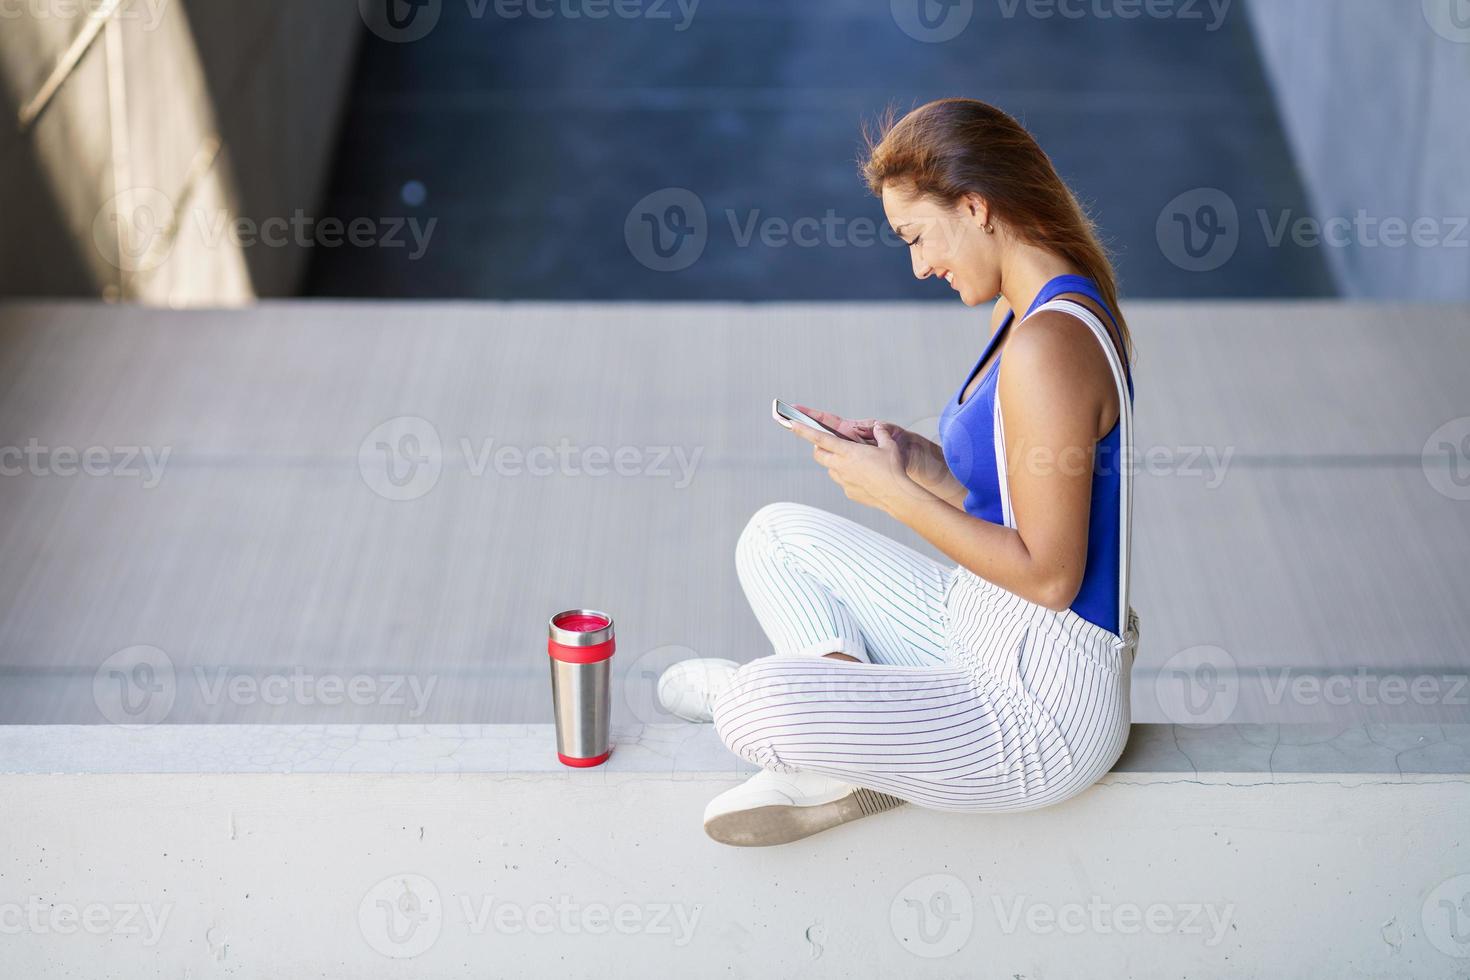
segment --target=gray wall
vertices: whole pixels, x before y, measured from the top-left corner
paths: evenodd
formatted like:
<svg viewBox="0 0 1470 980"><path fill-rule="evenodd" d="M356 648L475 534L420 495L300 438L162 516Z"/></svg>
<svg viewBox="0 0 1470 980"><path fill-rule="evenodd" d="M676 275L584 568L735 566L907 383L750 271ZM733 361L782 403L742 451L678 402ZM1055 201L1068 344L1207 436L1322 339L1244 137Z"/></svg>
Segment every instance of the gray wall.
<svg viewBox="0 0 1470 980"><path fill-rule="evenodd" d="M1470 0L1252 0L1248 9L1293 151L1320 221L1337 215L1355 221L1336 244L1321 244L1344 295L1351 297L1432 300L1470 300L1470 229L1463 224L1470 213L1470 108ZM1383 244L1386 218L1421 223L1419 244L1409 234L1398 248ZM1246 233L1262 234L1258 206L1239 202ZM1263 202L1274 228L1283 216Z"/></svg>
<svg viewBox="0 0 1470 980"><path fill-rule="evenodd" d="M0 295L100 296L180 306L242 303L261 295L287 295L297 290L308 252L294 245L246 245L225 231L238 219L290 218L298 208L311 215L323 193L339 115L362 25L355 4L262 0L242 4L187 0L123 0L119 3L13 4L0 21L0 105L6 109L0 141Z"/></svg>

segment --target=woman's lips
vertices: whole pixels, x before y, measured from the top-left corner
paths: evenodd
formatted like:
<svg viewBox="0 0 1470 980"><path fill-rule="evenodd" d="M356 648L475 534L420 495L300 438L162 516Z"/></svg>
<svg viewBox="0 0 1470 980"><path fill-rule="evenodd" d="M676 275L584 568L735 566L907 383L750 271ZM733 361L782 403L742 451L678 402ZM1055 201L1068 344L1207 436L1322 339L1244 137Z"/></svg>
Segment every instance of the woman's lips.
<svg viewBox="0 0 1470 980"><path fill-rule="evenodd" d="M944 274L943 278L950 284L952 288L957 288L955 286L954 275L951 271Z"/></svg>

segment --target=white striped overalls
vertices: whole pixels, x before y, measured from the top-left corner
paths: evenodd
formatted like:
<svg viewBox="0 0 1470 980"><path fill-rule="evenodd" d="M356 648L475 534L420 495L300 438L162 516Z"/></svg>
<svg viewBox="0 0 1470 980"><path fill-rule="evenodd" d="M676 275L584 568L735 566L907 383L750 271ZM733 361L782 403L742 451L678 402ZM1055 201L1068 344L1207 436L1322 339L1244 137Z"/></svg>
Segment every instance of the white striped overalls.
<svg viewBox="0 0 1470 980"><path fill-rule="evenodd" d="M752 517L736 545L737 572L749 602L777 652L742 666L732 687L714 702L714 720L719 735L734 752L757 765L779 771L810 770L931 808L971 812L1024 810L1055 804L1085 789L1110 769L1121 753L1129 733L1129 679L1138 620L1128 603L1132 497L1132 409L1121 362L1106 330L1090 310L1070 300L1054 300L1035 310L1060 309L1086 322L1106 350L1120 395L1120 623L1128 624L1123 639L1071 611L1053 611L991 583L959 565L945 566L868 528L816 508L792 503L767 504ZM1006 457L996 399L996 459L1003 488L1006 482ZM841 662L820 655L845 652L872 663Z"/></svg>

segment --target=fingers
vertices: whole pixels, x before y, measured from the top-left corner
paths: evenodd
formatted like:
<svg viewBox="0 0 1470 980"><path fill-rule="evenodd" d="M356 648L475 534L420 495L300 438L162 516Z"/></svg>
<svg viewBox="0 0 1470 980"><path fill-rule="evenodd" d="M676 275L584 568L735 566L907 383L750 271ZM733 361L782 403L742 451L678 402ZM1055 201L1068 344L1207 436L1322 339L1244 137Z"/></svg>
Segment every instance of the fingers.
<svg viewBox="0 0 1470 980"><path fill-rule="evenodd" d="M871 427L874 420L850 420L836 413L824 411L797 403L794 407L815 419L835 429L847 437L861 441L871 441Z"/></svg>
<svg viewBox="0 0 1470 980"><path fill-rule="evenodd" d="M794 408L817 420L840 430L847 420L835 413L828 412L808 406L796 404Z"/></svg>
<svg viewBox="0 0 1470 980"><path fill-rule="evenodd" d="M799 437L830 453L836 452L838 448L845 444L845 440L837 436L799 424L793 424L790 430Z"/></svg>

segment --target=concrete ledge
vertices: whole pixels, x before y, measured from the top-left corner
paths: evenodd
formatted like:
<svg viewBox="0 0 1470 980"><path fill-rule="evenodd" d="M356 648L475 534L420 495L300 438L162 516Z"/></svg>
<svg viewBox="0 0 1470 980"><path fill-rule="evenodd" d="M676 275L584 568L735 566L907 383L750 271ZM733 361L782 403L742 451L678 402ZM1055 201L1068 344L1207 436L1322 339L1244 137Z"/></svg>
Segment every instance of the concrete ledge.
<svg viewBox="0 0 1470 980"><path fill-rule="evenodd" d="M16 726L0 728L6 819L0 832L0 920L9 971L15 975L408 977L726 975L827 976L1136 976L1453 977L1470 966L1464 907L1470 890L1468 726L1372 726L1334 731L1273 726L1139 726L1118 768L1092 789L1058 806L1023 814L967 816L905 808L782 848L737 851L709 842L698 822L706 800L744 775L706 726L624 728L611 763L590 773L565 770L552 760L548 726L159 726L151 728Z"/></svg>
<svg viewBox="0 0 1470 980"><path fill-rule="evenodd" d="M589 780L608 773L737 774L754 770L721 745L711 726L681 724L614 727L615 753L606 765L586 772L572 772L555 760L552 725L365 725L22 725L0 726L0 774L230 774L412 773L561 774ZM1470 725L1188 725L1134 724L1126 750L1107 780L1129 775L1209 777L1229 775L1300 776L1376 775L1402 777L1470 774Z"/></svg>

